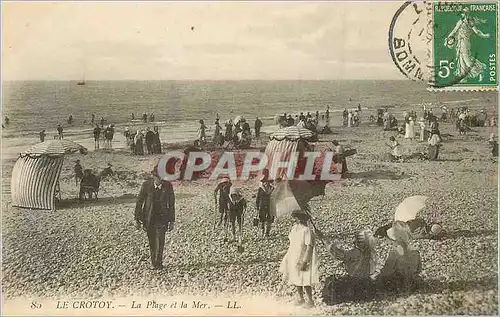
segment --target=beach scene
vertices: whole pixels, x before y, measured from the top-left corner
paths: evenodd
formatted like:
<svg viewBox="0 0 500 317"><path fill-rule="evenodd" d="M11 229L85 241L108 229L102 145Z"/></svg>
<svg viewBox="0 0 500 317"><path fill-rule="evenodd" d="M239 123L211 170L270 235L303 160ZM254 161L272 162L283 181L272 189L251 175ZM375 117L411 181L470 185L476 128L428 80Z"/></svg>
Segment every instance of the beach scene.
<svg viewBox="0 0 500 317"><path fill-rule="evenodd" d="M428 92L426 83L412 81L400 75L387 54L381 63L393 71L393 79L380 78L288 79L199 79L95 79L112 73L89 71L56 79L27 78L20 62L6 74L14 79L2 81L2 305L6 315L268 315L498 315L498 91ZM245 157L253 153L282 153L298 153L300 163L307 152L333 153L325 168L334 178L325 182L314 165L315 182L294 177L304 172L304 165L298 164L292 178L272 174L274 170L267 166L245 178L239 173ZM213 160L229 152L236 157L237 179L228 174L210 175L218 161L192 176L169 181L161 179L161 159L173 151L187 154L174 169L185 176L190 167L189 153L204 153ZM252 5L232 3L237 10L214 4L215 15L208 7L171 9L204 21L207 28L232 12L239 12L242 25L252 25L243 11L263 12ZM293 22L308 11L312 20L353 6L361 10L359 4L346 2L332 11L327 4L297 5L284 15ZM64 5L58 9L82 28L85 14L93 12L98 20L112 9L96 2L93 10ZM385 3L362 11L365 17L374 10L384 26L400 5ZM37 23L32 13L11 5L10 23ZM201 28L195 22L182 26L186 35ZM269 8L270 21L281 14L276 3ZM151 20L159 20L152 7L143 6ZM185 41L174 36L170 39L174 47ZM132 14L123 3L122 19ZM137 22L144 34L147 23L139 18Z"/></svg>

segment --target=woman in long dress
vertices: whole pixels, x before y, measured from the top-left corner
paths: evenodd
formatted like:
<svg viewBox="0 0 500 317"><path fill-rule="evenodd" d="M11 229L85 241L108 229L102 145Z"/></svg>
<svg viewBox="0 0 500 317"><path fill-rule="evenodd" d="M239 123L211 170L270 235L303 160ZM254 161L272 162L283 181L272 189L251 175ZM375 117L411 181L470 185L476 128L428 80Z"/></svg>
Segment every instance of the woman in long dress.
<svg viewBox="0 0 500 317"><path fill-rule="evenodd" d="M432 134L428 141L428 150L429 160L436 160L438 159L439 149L441 141L440 134L439 136L439 131L435 130L431 132Z"/></svg>
<svg viewBox="0 0 500 317"><path fill-rule="evenodd" d="M411 232L407 223L400 221L395 221L392 226L387 232L387 237L393 241L393 248L389 253L385 263L378 276L377 275L377 280L382 288L390 290L395 289L404 288L407 290L415 285L422 268L421 265L421 258L419 252L410 244L411 236Z"/></svg>
<svg viewBox="0 0 500 317"><path fill-rule="evenodd" d="M408 121L406 123L405 138L408 139L412 140L414 137L414 122L412 117L410 117Z"/></svg>
<svg viewBox="0 0 500 317"><path fill-rule="evenodd" d="M135 154L138 155L144 155L143 140L143 135L141 131L139 130L138 129L134 138L135 150Z"/></svg>
<svg viewBox="0 0 500 317"><path fill-rule="evenodd" d="M420 129L420 141L425 141L426 139L426 127L425 120L422 116L419 121Z"/></svg>
<svg viewBox="0 0 500 317"><path fill-rule="evenodd" d="M449 48L455 47L456 56L455 63L455 75L463 81L469 78L475 78L481 75L487 68L486 64L485 64L474 57L474 52L471 51L471 43L473 35L483 38L489 38L491 34L486 34L477 28L478 23L479 25L488 22L485 20L470 16L466 9L459 20L456 24L454 28L445 39L445 46Z"/></svg>
<svg viewBox="0 0 500 317"><path fill-rule="evenodd" d="M295 222L288 236L290 243L288 250L280 265L279 272L283 274L283 279L289 283L287 284L296 286L297 296L297 305L305 304L308 307L314 307L314 302L312 296L312 285L319 283L319 263L315 243L315 238L313 232L308 226L309 216L304 212L300 210L296 210L292 212L292 216ZM304 290L307 296L307 303L304 299Z"/></svg>
<svg viewBox="0 0 500 317"><path fill-rule="evenodd" d="M325 238L321 232L317 232L317 236L324 241L327 249L335 258L341 261L348 275L338 277L333 277L325 282L324 297L330 305L348 301L355 301L361 299L368 299L372 297L374 293L373 283L371 278L375 273L377 263L376 240L371 230L364 230L357 232L354 236L354 246L351 248L344 248L338 243L329 238Z"/></svg>

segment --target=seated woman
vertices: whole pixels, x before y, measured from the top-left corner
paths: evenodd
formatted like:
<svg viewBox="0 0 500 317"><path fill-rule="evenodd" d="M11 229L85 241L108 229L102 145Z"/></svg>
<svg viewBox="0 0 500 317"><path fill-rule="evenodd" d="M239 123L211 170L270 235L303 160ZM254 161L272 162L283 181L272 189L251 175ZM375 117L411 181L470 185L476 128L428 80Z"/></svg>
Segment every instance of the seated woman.
<svg viewBox="0 0 500 317"><path fill-rule="evenodd" d="M399 221L395 221L392 226L387 232L387 236L393 241L393 247L388 256L386 261L377 278L378 285L381 289L390 291L403 289L407 291L411 289L415 286L421 271L421 258L419 252L410 245L411 235L411 231L409 227L405 222Z"/></svg>
<svg viewBox="0 0 500 317"><path fill-rule="evenodd" d="M91 169L85 169L84 174L81 181L80 186L79 198L80 200L85 198L88 196L89 199L91 199L93 194L95 194L95 198L97 199L97 193L99 189L100 184L100 178L93 174Z"/></svg>
<svg viewBox="0 0 500 317"><path fill-rule="evenodd" d="M397 161L401 161L403 160L403 156L400 149L400 145L398 141L396 140L394 136L391 136L389 140L391 142L389 146L392 150L391 156L392 160Z"/></svg>
<svg viewBox="0 0 500 317"><path fill-rule="evenodd" d="M367 300L373 297L373 285L371 277L375 272L377 261L377 256L375 248L376 244L376 240L370 230L364 230L355 234L354 239L354 247L350 249L343 248L328 238L324 238L323 234L319 232L316 235L324 241L329 252L341 261L347 273L347 276L335 277L326 280L323 292L324 300L330 305L342 302L352 301Z"/></svg>

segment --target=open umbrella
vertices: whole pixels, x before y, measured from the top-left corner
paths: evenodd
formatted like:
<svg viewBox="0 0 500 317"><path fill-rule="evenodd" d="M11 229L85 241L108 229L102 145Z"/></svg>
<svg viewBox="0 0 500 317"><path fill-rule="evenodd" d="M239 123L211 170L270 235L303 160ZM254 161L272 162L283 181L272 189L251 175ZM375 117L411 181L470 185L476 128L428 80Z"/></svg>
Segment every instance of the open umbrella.
<svg viewBox="0 0 500 317"><path fill-rule="evenodd" d="M237 116L233 121L233 123L236 125L237 124L244 119L242 116Z"/></svg>
<svg viewBox="0 0 500 317"><path fill-rule="evenodd" d="M406 221L412 220L416 218L417 213L425 207L425 203L428 197L422 196L416 195L418 196L412 196L405 199L397 206L395 213L394 220L399 221L408 222Z"/></svg>
<svg viewBox="0 0 500 317"><path fill-rule="evenodd" d="M271 213L278 217L282 217L291 215L292 211L299 209L309 211L308 204L313 197L324 195L325 191L326 182L319 181L315 182L311 182L299 180L285 180L277 182L276 187L271 195Z"/></svg>

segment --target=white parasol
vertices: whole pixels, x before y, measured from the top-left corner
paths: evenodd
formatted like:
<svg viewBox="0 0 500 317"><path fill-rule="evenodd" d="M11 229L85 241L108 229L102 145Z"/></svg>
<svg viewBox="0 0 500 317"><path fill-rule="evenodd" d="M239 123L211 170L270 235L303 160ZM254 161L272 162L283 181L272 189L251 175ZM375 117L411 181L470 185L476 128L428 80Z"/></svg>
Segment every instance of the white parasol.
<svg viewBox="0 0 500 317"><path fill-rule="evenodd" d="M233 121L234 124L236 125L245 118L241 117L243 116L237 116Z"/></svg>
<svg viewBox="0 0 500 317"><path fill-rule="evenodd" d="M424 196L420 196L412 196L405 199L397 206L395 213L394 220L399 221L407 222L407 221L415 219L417 213L425 207L425 203L428 197Z"/></svg>

